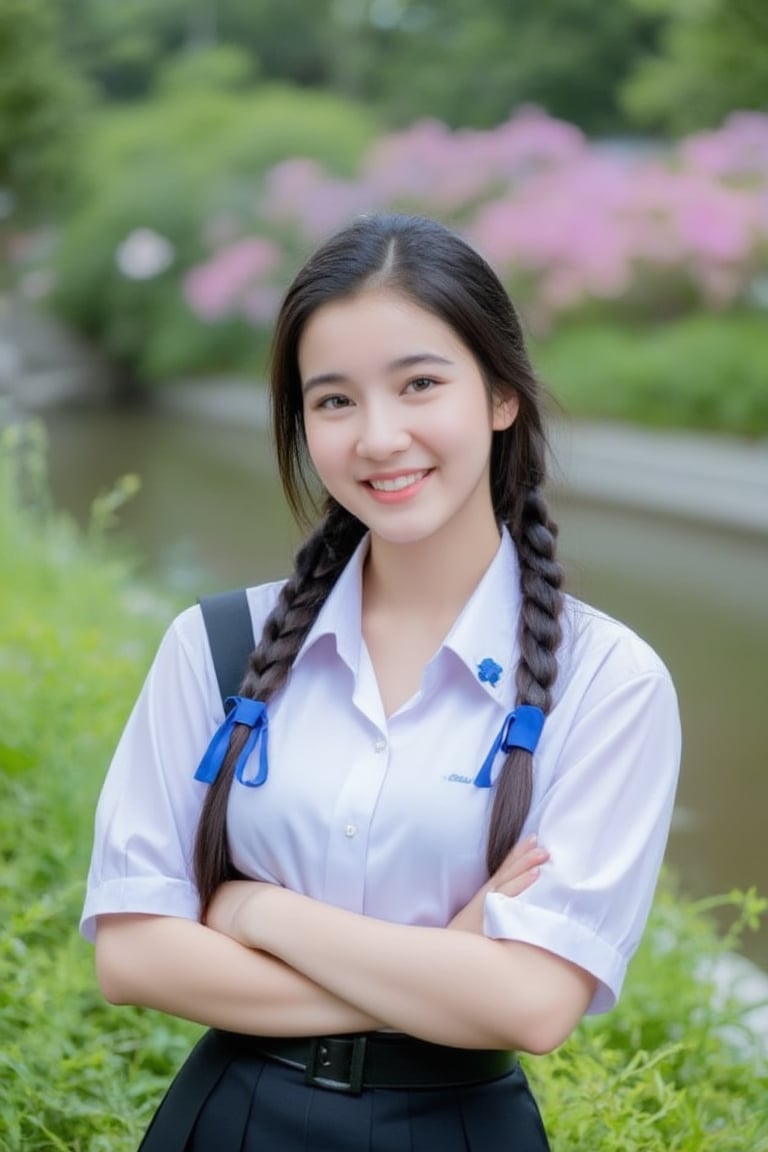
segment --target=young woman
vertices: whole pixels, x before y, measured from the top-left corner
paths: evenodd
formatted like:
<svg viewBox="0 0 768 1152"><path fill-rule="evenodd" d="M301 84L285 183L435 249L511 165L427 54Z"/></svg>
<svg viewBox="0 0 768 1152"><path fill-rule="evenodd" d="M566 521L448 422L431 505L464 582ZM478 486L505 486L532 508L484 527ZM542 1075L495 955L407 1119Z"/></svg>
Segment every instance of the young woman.
<svg viewBox="0 0 768 1152"><path fill-rule="evenodd" d="M271 381L275 435L283 487L297 512L319 481L325 509L286 582L248 590L258 646L225 720L199 608L182 613L166 635L116 753L99 805L83 931L96 941L97 977L109 1001L145 1005L210 1026L174 1083L141 1145L145 1152L409 1150L541 1152L547 1136L513 1051L544 1053L563 1043L584 1014L611 1008L645 923L668 832L680 755L676 700L666 669L647 645L622 625L562 593L553 526L544 503L545 449L539 393L511 302L488 265L458 237L431 221L407 217L365 217L326 243L301 270L284 300L274 339Z"/></svg>

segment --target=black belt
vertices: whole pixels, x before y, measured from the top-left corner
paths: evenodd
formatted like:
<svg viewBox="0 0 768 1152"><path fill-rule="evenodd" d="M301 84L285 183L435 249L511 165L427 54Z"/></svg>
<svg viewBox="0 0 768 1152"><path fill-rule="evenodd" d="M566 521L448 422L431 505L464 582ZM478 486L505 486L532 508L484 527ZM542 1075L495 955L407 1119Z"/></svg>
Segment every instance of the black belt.
<svg viewBox="0 0 768 1152"><path fill-rule="evenodd" d="M430 1043L401 1034L367 1033L314 1038L226 1036L245 1054L258 1054L304 1072L308 1083L325 1089L356 1094L366 1087L395 1089L456 1087L492 1080L512 1071L516 1065L516 1054L505 1050L480 1050L457 1048Z"/></svg>

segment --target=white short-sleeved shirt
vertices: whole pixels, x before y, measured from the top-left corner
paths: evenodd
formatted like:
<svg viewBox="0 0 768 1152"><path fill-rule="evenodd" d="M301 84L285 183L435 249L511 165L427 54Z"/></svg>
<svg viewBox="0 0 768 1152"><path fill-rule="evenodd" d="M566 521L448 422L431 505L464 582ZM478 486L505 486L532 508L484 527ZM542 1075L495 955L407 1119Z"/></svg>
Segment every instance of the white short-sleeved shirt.
<svg viewBox="0 0 768 1152"><path fill-rule="evenodd" d="M476 786L474 779L515 700L516 631L520 600L518 563L514 545L505 531L495 559L424 673L419 692L387 719L361 631L361 573L368 541L362 542L325 603L299 652L287 685L269 707L269 775L262 787L232 783L227 827L233 861L242 872L360 913L407 924L445 925L485 881L485 833L495 790ZM517 898L487 895L484 931L491 937L524 941L565 957L592 973L599 983L589 1011L602 1012L613 1006L646 921L669 830L679 765L680 737L676 696L666 669L650 647L623 625L572 598L566 598L555 701L534 757L534 792L523 834L534 831L552 856L533 887ZM199 609L183 611L167 632L119 743L100 797L81 931L92 940L98 914L129 912L197 918L198 900L192 870L194 833L207 785L194 780L195 770L224 713ZM249 589L248 597L257 637L282 585L275 583Z"/></svg>

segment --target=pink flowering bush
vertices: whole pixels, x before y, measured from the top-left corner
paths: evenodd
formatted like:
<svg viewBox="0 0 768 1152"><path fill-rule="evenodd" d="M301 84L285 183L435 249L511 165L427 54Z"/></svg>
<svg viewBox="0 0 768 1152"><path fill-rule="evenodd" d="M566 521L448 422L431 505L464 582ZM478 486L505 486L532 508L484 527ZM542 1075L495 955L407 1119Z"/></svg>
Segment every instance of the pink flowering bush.
<svg viewBox="0 0 768 1152"><path fill-rule="evenodd" d="M267 278L279 263L280 251L274 243L262 237L257 236L236 241L220 248L207 263L193 267L184 278L185 294L190 306L201 319L212 321L224 318L237 308L256 324L269 322L277 306L276 290L271 287Z"/></svg>
<svg viewBox="0 0 768 1152"><path fill-rule="evenodd" d="M756 301L768 278L768 115L735 112L721 128L662 146L589 142L578 129L534 108L523 108L505 123L489 131L453 131L433 120L376 139L363 155L354 179L330 176L318 161L293 157L271 168L252 198L253 217L242 225L241 239L213 249L208 261L188 271L184 283L187 303L203 322L238 316L257 326L269 327L281 287L306 252L356 214L373 210L405 210L436 216L463 232L503 276L533 330L546 333L561 317L598 313L652 321L698 310L726 310Z"/></svg>
<svg viewBox="0 0 768 1152"><path fill-rule="evenodd" d="M578 379L573 356L553 360L555 387L573 399L572 410L597 415L604 395L619 395L628 418L660 411L670 382L687 403L691 426L726 422L733 430L762 431L768 424L760 346L768 303L768 115L736 112L721 127L673 142L590 141L579 128L527 106L491 130L453 130L437 120L421 120L402 130L378 134L365 109L317 94L259 88L249 95L194 91L105 114L89 145L82 195L58 237L51 277L23 252L15 257L24 292L41 292L66 321L100 347L116 368L116 386L135 396L160 380L233 374L262 377L278 301L302 260L320 241L360 213L377 210L416 212L442 219L482 251L506 282L534 341L534 353L558 341L582 359L591 379ZM700 329L691 329L659 377L657 361L645 358L642 387L628 338L606 345L605 330L629 325L646 344L658 325L685 325L701 314L718 330L718 354L700 348ZM727 376L727 399L705 402L701 356ZM754 343L734 327L742 319L754 332ZM621 364L622 348L633 363Z"/></svg>
<svg viewBox="0 0 768 1152"><path fill-rule="evenodd" d="M231 88L216 71L176 74L147 100L101 105L90 118L75 176L78 193L64 206L47 255L53 273L47 303L73 328L97 345L114 367L114 386L127 396L141 398L160 380L236 372L261 376L271 322L292 259L291 228L273 229L254 207L263 194L265 175L289 157L304 156L322 164L324 179L356 173L363 151L375 137L377 125L371 110L330 93L271 84ZM34 256L16 257L16 275L27 289ZM297 234L295 255L307 241Z"/></svg>

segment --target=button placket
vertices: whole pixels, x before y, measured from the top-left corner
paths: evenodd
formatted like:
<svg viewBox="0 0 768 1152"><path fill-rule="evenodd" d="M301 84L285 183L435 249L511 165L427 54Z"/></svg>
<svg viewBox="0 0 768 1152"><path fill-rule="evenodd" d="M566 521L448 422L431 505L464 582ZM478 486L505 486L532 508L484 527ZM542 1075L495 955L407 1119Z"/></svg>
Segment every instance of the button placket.
<svg viewBox="0 0 768 1152"><path fill-rule="evenodd" d="M368 850L371 823L383 782L386 776L389 742L378 724L368 736L364 751L350 768L348 775L338 794L328 847L325 874L325 897L353 910L362 911L365 891L365 862Z"/></svg>

